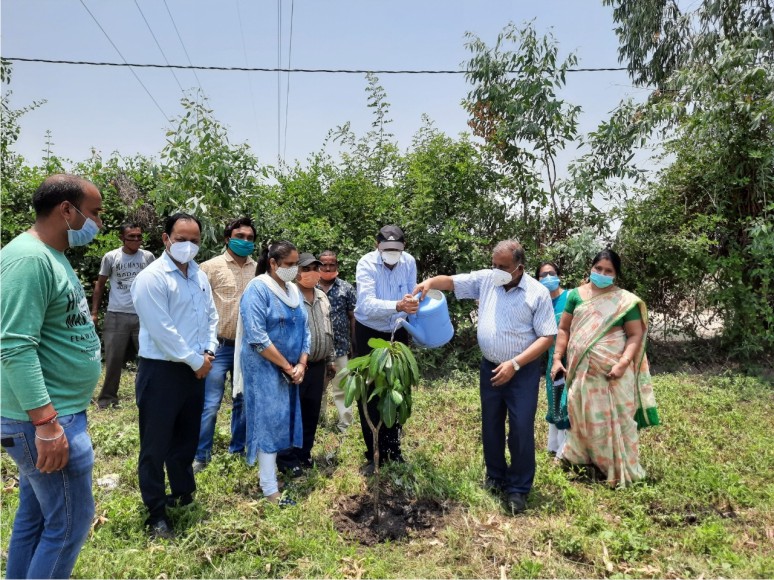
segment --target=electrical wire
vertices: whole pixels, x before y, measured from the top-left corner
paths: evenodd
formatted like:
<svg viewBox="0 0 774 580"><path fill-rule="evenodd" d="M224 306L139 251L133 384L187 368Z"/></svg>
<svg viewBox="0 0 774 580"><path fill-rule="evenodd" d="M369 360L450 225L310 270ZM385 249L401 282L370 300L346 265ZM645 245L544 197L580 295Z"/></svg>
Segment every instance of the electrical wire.
<svg viewBox="0 0 774 580"><path fill-rule="evenodd" d="M281 163L281 142L280 138L281 132L281 126L280 122L281 114L281 72L282 65L281 61L282 45L281 41L282 35L282 4L281 0L277 0L277 155L278 163Z"/></svg>
<svg viewBox="0 0 774 580"><path fill-rule="evenodd" d="M393 69L318 69L296 68L245 67L227 66L171 65L148 63L125 63L90 61L82 61L3 56L3 60L19 62L54 64L98 66L107 67L170 68L185 70L232 71L240 71L278 73L284 72L297 73L328 74L382 74L451 75L466 74L472 71L467 70ZM588 67L586 68L570 68L565 71L571 73L606 72L627 71L628 67ZM506 71L514 74L520 71L517 70Z"/></svg>
<svg viewBox="0 0 774 580"><path fill-rule="evenodd" d="M158 40L142 10L138 2L138 0L134 0L134 2L151 35L159 50L166 64L168 65L170 64ZM173 76L180 89L180 91L184 93L184 90L173 68L169 69Z"/></svg>
<svg viewBox="0 0 774 580"><path fill-rule="evenodd" d="M196 70L204 70L198 67L194 67L185 45L176 24L173 16L169 8L166 0L163 0L164 5L171 21L174 29L188 61L189 65L188 67L173 66L174 68L183 69L191 69L197 81L201 95L204 95L204 91Z"/></svg>
<svg viewBox="0 0 774 580"><path fill-rule="evenodd" d="M129 69L161 113L164 117L166 121L171 123L171 121L149 90L131 66L126 60L121 52L94 15L89 9L84 0L80 0L81 4L97 25L118 54L124 62L124 65L129 67Z"/></svg>
<svg viewBox="0 0 774 580"><path fill-rule="evenodd" d="M260 136L260 126L258 122L258 117L255 103L256 101L253 89L252 78L250 72L246 72L247 77L252 109L256 128L256 135ZM240 5L240 0L236 0L236 7L242 45L244 58L245 66L249 66L244 31L242 23L242 19Z"/></svg>
<svg viewBox="0 0 774 580"><path fill-rule="evenodd" d="M283 158L286 157L288 123L289 98L290 86L290 71L287 75L286 96L285 101L285 118L284 135ZM292 46L293 32L294 8L294 0L291 0L290 28L289 39L288 64L288 69L292 68L291 67Z"/></svg>

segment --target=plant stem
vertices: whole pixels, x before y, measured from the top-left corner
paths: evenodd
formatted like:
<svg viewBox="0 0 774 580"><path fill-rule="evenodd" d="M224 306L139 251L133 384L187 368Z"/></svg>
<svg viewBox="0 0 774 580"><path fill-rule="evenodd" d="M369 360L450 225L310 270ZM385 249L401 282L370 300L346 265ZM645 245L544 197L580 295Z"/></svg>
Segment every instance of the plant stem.
<svg viewBox="0 0 774 580"><path fill-rule="evenodd" d="M363 404L363 409L366 420L372 434L373 448L374 473L373 500L375 515L375 522L378 526L380 522L380 464L379 441L379 431L383 422L380 417L379 423L375 426L368 411L367 397Z"/></svg>

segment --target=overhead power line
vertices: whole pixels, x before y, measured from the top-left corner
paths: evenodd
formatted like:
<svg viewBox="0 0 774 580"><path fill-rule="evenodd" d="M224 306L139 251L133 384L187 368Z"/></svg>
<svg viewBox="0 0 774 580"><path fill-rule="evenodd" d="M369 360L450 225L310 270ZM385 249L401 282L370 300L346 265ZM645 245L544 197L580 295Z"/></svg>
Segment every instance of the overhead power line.
<svg viewBox="0 0 774 580"><path fill-rule="evenodd" d="M168 65L170 64L159 42L139 4L137 0L133 0L146 26L158 48L166 64ZM184 93L184 90L173 68L169 69L181 91Z"/></svg>
<svg viewBox="0 0 774 580"><path fill-rule="evenodd" d="M290 73L288 73L287 78L285 102L284 136L283 159L286 155L287 142L288 120L289 101L290 83ZM288 57L288 68L292 67L291 66L293 32L294 8L294 0L291 0L290 27Z"/></svg>
<svg viewBox="0 0 774 580"><path fill-rule="evenodd" d="M193 65L185 45L178 29L173 16L169 7L166 0L163 0L163 2L174 29L188 61L190 67L174 67L177 68L188 68L193 69L193 73L197 81L200 90L200 94L203 95L204 93L202 85L198 76L196 72L196 68ZM173 65L169 65L170 67Z"/></svg>
<svg viewBox="0 0 774 580"><path fill-rule="evenodd" d="M240 0L236 0L236 13L239 27L245 66L249 66L242 16L240 6ZM246 75L248 82L248 86L250 94L250 100L256 131L256 136L260 135L260 127L255 103L256 103L253 87L252 78L248 71Z"/></svg>
<svg viewBox="0 0 774 580"><path fill-rule="evenodd" d="M282 0L277 0L277 159L279 164L281 161L281 126L280 122L281 114L281 88L282 46Z"/></svg>
<svg viewBox="0 0 774 580"><path fill-rule="evenodd" d="M279 73L283 72L292 73L337 74L406 74L429 75L448 75L465 74L470 71L462 70L394 69L331 69L251 67L223 66L173 65L147 63L128 63L62 60L3 56L4 60L19 62L110 67L167 68L190 70L237 71ZM565 72L572 73L628 71L627 67L588 67L586 68L570 68ZM507 72L519 72L517 69Z"/></svg>
<svg viewBox="0 0 774 580"><path fill-rule="evenodd" d="M94 21L103 33L109 42L124 62L123 64L117 63L113 63L119 66L129 67L130 70L136 79L143 88L150 98L167 121L167 122L171 122L169 118L146 86L139 77L132 67L126 60L121 52L94 15L89 9L83 0L80 1L84 8Z"/></svg>

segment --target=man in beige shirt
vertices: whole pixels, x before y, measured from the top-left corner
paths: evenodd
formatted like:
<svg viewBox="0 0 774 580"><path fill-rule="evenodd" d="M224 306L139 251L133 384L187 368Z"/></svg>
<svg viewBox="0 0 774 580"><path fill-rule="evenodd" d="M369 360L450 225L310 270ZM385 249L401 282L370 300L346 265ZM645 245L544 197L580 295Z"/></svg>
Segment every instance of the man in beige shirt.
<svg viewBox="0 0 774 580"><path fill-rule="evenodd" d="M201 264L200 268L206 275L211 285L214 302L219 315L218 332L218 348L212 364L212 371L206 376L204 408L202 413L199 442L193 466L194 473L201 471L210 462L217 416L225 390L226 375L230 372L233 385L235 340L240 299L247 285L255 277L256 263L250 256L254 250L255 230L250 218L244 217L231 222L226 226L224 234L226 247L224 253ZM242 393L233 398L232 404L230 453L244 453L246 433Z"/></svg>

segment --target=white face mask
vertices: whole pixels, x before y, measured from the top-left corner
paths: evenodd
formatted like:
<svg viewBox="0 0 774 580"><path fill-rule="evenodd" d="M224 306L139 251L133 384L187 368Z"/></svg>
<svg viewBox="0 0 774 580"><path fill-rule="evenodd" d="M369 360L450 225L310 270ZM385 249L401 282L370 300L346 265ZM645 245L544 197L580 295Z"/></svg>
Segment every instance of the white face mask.
<svg viewBox="0 0 774 580"><path fill-rule="evenodd" d="M184 264L194 259L199 250L199 246L189 241L185 241L183 242L175 242L171 244L168 251L172 258L179 263Z"/></svg>
<svg viewBox="0 0 774 580"><path fill-rule="evenodd" d="M276 275L282 280L287 283L292 281L296 279L298 272L298 266L294 266L290 267L277 267L276 271Z"/></svg>
<svg viewBox="0 0 774 580"><path fill-rule="evenodd" d="M512 278L512 274L518 270L518 266L517 268L510 272L508 272L495 268L492 269L493 283L494 286L502 286L506 285L511 282Z"/></svg>
<svg viewBox="0 0 774 580"><path fill-rule="evenodd" d="M394 265L398 263L400 259L402 252L398 250L386 250L381 252L381 256L384 263L388 265Z"/></svg>

